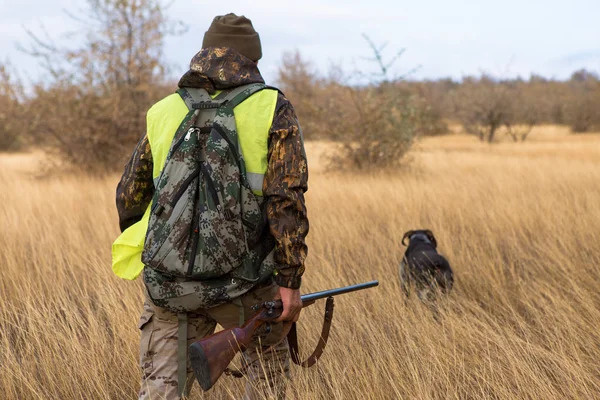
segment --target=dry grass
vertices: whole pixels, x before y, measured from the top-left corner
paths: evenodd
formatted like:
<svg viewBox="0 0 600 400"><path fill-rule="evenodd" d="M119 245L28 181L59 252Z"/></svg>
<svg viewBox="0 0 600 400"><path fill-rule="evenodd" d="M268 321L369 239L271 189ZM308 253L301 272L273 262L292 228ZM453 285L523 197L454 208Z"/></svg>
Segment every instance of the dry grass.
<svg viewBox="0 0 600 400"><path fill-rule="evenodd" d="M347 176L321 174L315 153L333 150L320 143L308 143L313 169L308 197L311 222L310 249L304 292L377 279L382 282L379 288L338 298L331 342L317 368L306 370L294 369L293 389L299 399L539 399L596 398L600 392L600 295L598 290L600 250L600 136L568 136L537 132L524 144L481 145L474 137L450 136L425 140L416 148L406 169L393 175ZM139 383L137 360L138 333L136 326L141 308L141 284L119 281L110 271L110 245L118 230L113 195L117 178L93 180L70 177L43 180L30 178L25 165L31 158L4 157L0 159L0 244L0 399L134 399ZM415 303L405 306L397 280L397 266L403 251L399 239L405 230L422 227L432 228L456 272L457 288L443 307L441 322L437 324L425 308ZM321 318L320 304L306 311L301 321L301 344L305 349L315 344ZM241 392L241 382L224 377L207 398L229 398Z"/></svg>

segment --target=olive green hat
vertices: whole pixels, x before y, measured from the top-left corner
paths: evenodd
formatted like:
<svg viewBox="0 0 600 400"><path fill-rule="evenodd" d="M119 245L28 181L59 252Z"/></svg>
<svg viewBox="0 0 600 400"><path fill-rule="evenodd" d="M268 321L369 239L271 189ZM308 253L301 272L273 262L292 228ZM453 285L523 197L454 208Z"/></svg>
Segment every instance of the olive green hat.
<svg viewBox="0 0 600 400"><path fill-rule="evenodd" d="M222 16L216 16L208 30L204 36L202 48L211 47L225 47L232 48L253 61L258 61L262 56L261 42L258 34L254 29L251 20L243 16L238 16L232 13Z"/></svg>

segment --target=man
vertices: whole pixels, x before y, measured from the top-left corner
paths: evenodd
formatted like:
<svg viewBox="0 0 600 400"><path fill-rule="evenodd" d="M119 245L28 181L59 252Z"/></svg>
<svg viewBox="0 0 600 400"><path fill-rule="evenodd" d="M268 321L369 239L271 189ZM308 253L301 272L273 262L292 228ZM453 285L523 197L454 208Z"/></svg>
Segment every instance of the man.
<svg viewBox="0 0 600 400"><path fill-rule="evenodd" d="M143 374L139 399L176 399L187 396L194 379L189 361L181 356L183 332L187 331L186 348L194 341L213 333L217 323L226 328L237 326L252 315L251 305L280 297L285 308L279 322L257 337L253 346L244 353L243 362L249 382L246 388L246 398L285 397L285 386L289 368L287 340L281 340L282 321L297 321L301 310L300 287L307 250L305 239L308 232L308 222L304 198L308 178L307 165L300 128L293 107L283 95L269 87L252 95L233 109L240 144L245 161L258 160L265 170L254 175L262 177L262 189L257 192L266 227L261 240L274 242L274 248L261 267L262 271L272 263L271 272L251 285L244 294L214 307L199 309L184 315L187 325L182 331L181 315L166 307L159 306L147 295L139 325L141 332L140 361ZM148 113L147 133L137 145L117 188L117 206L122 233L113 246L113 271L124 279L134 279L144 267L140 261L155 189L177 126L183 121L187 111L179 95L171 95L153 106ZM202 50L192 58L190 69L180 80L179 88L203 89L213 98L241 86L256 83L264 83L256 64L262 55L260 40L249 19L233 14L215 17L204 37ZM144 279L147 287L146 266Z"/></svg>

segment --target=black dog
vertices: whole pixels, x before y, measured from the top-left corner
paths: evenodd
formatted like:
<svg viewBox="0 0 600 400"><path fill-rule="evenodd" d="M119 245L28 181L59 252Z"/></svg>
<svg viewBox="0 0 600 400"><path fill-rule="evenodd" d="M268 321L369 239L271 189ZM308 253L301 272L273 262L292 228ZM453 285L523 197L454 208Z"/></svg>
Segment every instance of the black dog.
<svg viewBox="0 0 600 400"><path fill-rule="evenodd" d="M425 303L430 303L435 300L438 290L443 293L449 293L452 288L454 280L453 276L453 272L447 260L437 252L437 241L430 230L412 230L405 233L402 239L402 244L406 246L406 239L410 240L399 269L401 284L403 290L408 298L410 294L411 287L414 283L418 298Z"/></svg>

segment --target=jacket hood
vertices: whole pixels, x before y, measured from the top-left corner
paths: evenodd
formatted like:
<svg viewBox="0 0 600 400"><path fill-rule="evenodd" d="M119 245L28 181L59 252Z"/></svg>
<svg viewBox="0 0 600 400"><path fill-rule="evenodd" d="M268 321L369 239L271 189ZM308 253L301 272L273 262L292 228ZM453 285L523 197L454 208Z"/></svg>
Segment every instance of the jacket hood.
<svg viewBox="0 0 600 400"><path fill-rule="evenodd" d="M178 84L179 87L184 87L203 88L212 94L217 90L223 90L253 83L264 83L256 62L251 60L235 50L230 48L222 47L207 47L199 51L192 59L190 65L190 70L183 75Z"/></svg>

